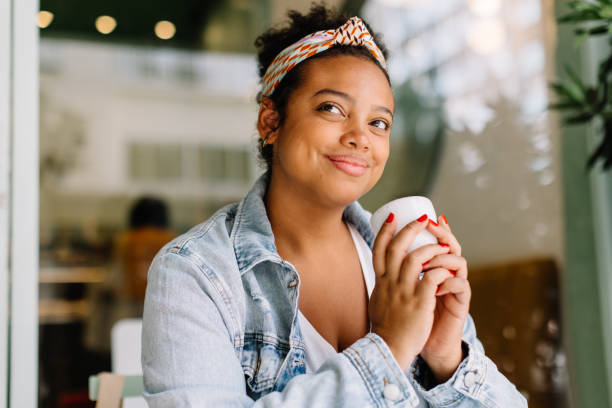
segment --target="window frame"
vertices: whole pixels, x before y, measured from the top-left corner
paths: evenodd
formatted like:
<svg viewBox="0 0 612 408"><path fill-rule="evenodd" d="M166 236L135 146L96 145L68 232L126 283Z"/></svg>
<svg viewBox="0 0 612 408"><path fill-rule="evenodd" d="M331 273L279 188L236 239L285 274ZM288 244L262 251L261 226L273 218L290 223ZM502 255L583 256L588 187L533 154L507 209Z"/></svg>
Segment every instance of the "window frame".
<svg viewBox="0 0 612 408"><path fill-rule="evenodd" d="M36 0L0 0L0 89L8 91L0 93L0 200L0 407L36 407L38 402L38 246L39 172L38 147L39 65L38 46L39 36L36 20L39 6Z"/></svg>

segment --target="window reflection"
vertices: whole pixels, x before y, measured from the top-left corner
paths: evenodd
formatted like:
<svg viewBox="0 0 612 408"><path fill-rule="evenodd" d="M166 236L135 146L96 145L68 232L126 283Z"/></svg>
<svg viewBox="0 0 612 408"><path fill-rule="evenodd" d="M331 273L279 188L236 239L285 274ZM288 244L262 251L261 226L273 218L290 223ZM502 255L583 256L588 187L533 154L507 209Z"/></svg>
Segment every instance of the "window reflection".
<svg viewBox="0 0 612 408"><path fill-rule="evenodd" d="M405 193L401 186L413 186L414 168L427 168L427 181L408 191L429 196L439 211L446 214L471 266L470 279L473 291L472 313L488 354L529 399L529 407L561 407L567 405L567 370L560 340L558 275L563 264L558 152L558 134L545 108L549 102L547 84L553 65L554 34L547 28L554 24L551 2L523 0L462 0L443 2L419 2L372 0L364 4L364 17L375 27L380 27L391 52L389 63L392 82L396 88L411 89L418 98L437 101L445 129L439 140L433 140L423 148L440 152L433 157L404 155L403 160L384 175L381 182L396 187L374 190L361 201L373 207ZM415 104L399 99L396 110L404 125L393 129L396 143L392 155L412 145L419 137L410 125L410 112L415 112ZM391 180L404 176L402 182L394 185ZM538 286L545 292L529 292Z"/></svg>

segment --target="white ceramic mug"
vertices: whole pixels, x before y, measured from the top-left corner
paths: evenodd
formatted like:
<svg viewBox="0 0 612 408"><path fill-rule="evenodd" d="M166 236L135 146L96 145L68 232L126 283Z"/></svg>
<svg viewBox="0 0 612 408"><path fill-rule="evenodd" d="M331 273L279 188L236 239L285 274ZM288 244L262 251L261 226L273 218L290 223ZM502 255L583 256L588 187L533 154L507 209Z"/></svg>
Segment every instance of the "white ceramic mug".
<svg viewBox="0 0 612 408"><path fill-rule="evenodd" d="M371 219L371 225L376 236L391 211L393 212L397 223L396 234L406 225L425 214L432 220L437 222L436 214L432 203L427 197L417 196L410 196L394 200L384 205L375 211ZM422 246L428 244L437 244L438 242L435 236L425 229L419 233L407 251L409 253Z"/></svg>

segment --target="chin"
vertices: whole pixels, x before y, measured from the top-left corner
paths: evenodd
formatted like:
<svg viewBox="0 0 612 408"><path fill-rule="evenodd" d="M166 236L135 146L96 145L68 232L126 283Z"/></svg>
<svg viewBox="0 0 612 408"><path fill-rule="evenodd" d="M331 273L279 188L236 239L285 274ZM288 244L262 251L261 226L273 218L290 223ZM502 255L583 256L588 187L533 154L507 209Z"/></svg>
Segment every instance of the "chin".
<svg viewBox="0 0 612 408"><path fill-rule="evenodd" d="M341 205L345 206L353 202L358 199L369 191L369 188L362 183L358 183L347 181L337 181L332 184L331 190L331 194L330 195L334 201Z"/></svg>

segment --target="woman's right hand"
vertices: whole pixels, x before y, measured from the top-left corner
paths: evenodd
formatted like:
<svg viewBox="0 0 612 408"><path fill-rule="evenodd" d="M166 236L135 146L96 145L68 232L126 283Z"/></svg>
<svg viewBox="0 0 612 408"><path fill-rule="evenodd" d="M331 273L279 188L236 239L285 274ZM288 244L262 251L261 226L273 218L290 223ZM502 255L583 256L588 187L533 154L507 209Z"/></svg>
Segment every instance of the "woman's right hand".
<svg viewBox="0 0 612 408"><path fill-rule="evenodd" d="M394 237L397 222L391 214L380 230L373 246L373 264L376 275L376 284L369 301L368 312L372 327L371 331L377 334L384 339L403 371L407 369L411 362L422 350L428 339L433 325L437 286L453 275L445 268L428 269L420 282L418 278L423 269L423 264L435 257L449 252L448 246L433 244L423 246L406 255L408 249L418 233L426 229L429 220L423 217L408 224Z"/></svg>

